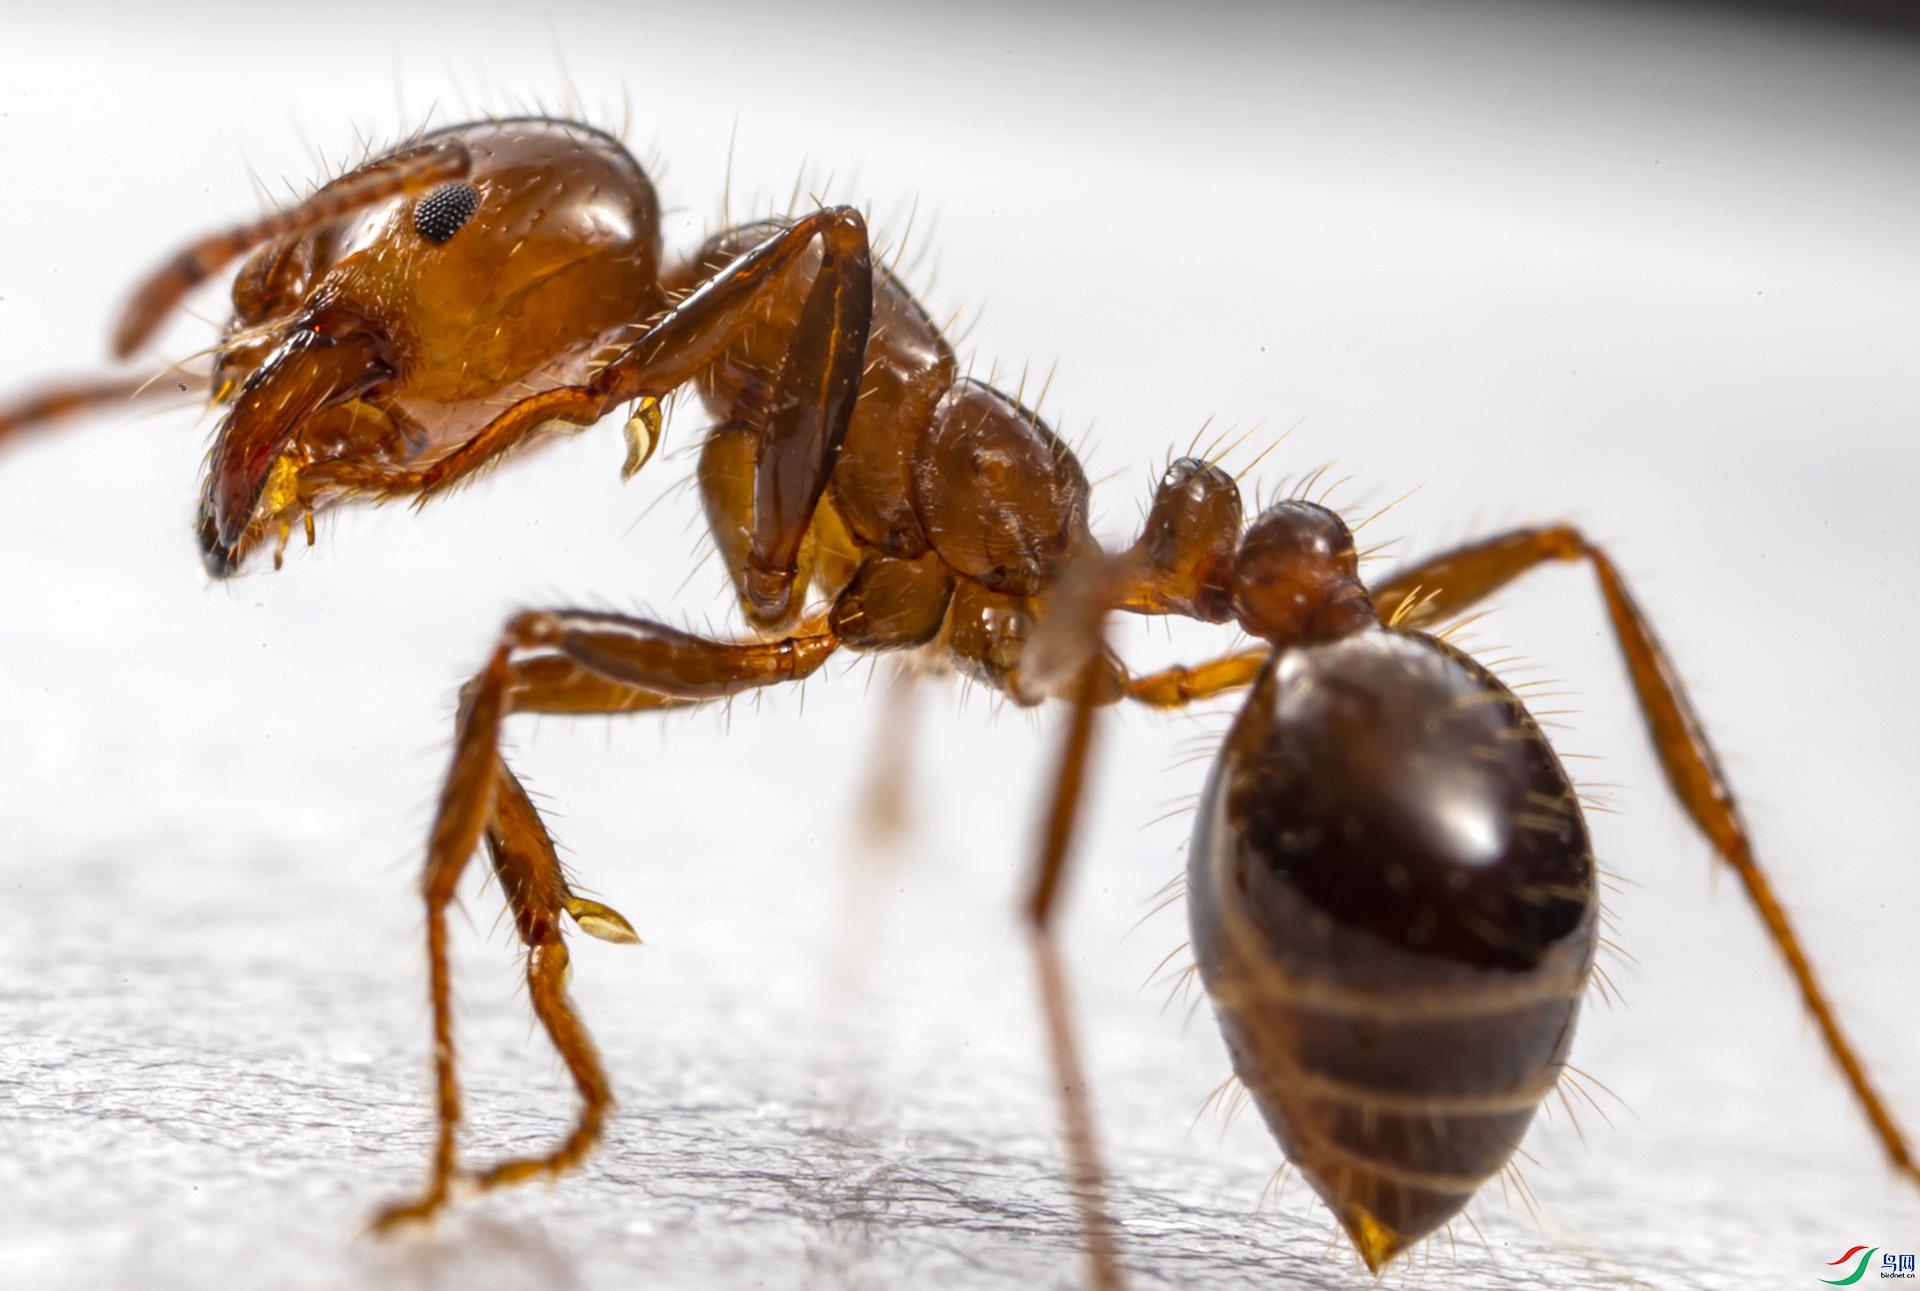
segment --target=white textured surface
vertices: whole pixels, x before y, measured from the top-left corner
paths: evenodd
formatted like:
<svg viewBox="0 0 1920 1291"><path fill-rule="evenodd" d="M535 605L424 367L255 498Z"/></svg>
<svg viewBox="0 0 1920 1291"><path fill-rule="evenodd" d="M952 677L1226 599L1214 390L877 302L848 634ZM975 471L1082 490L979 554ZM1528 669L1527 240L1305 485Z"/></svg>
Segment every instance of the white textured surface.
<svg viewBox="0 0 1920 1291"><path fill-rule="evenodd" d="M1612 545L1688 675L1816 960L1893 1103L1920 1124L1913 827L1920 313L1914 47L1630 11L1518 6L1287 8L1265 17L761 15L450 9L408 20L312 9L286 27L242 8L166 20L132 11L10 30L0 57L0 389L88 365L125 286L188 233L254 209L242 156L274 187L309 176L301 131L333 158L395 127L394 68L411 110L460 115L451 75L559 103L556 40L590 109L632 95L635 148L659 159L681 249L715 210L736 117L735 197L785 194L804 156L895 230L912 195L937 219L935 307L987 306L968 342L986 363L1060 365L1046 408L1075 436L1093 419L1104 534L1128 537L1153 464L1205 420L1303 426L1260 469L1267 484L1337 457L1354 507L1426 488L1376 527L1416 554L1497 524L1568 515ZM515 726L514 741L585 881L640 926L645 948L579 947L577 991L623 1099L606 1147L578 1177L465 1205L430 1237L379 1245L355 1236L369 1208L417 1183L427 1141L424 986L412 882L458 683L516 604L601 602L729 623L713 566L696 573L685 493L634 519L690 465L667 455L622 490L612 429L578 438L427 511L342 514L284 571L208 588L185 530L205 431L175 415L108 419L15 447L0 475L0 1285L27 1287L1072 1286L1077 1272L1022 944L1009 917L1051 731L974 697L929 705L911 845L884 861L860 860L851 829L879 705L861 666L730 716ZM1630 882L1614 901L1628 1009L1592 1008L1575 1057L1633 1111L1540 1125L1526 1146L1541 1219L1483 1195L1477 1221L1387 1275L1386 1286L1806 1286L1848 1245L1920 1246L1920 1198L1893 1185L1732 883L1718 882L1645 753L1585 575L1545 572L1475 632L1572 681L1564 745L1619 810L1594 822L1603 862ZM1254 1215L1277 1152L1253 1118L1187 1127L1226 1065L1211 1026L1138 985L1185 935L1176 911L1125 934L1181 862L1182 819L1152 823L1204 770L1171 762L1221 722L1133 715L1111 723L1069 933L1128 1255L1146 1286L1371 1285L1301 1187ZM570 1110L552 1060L525 1020L495 893L471 888L458 977L474 1158L546 1142ZM1135 660L1198 656L1209 636L1130 638ZM170 339L185 354L210 334L188 321Z"/></svg>

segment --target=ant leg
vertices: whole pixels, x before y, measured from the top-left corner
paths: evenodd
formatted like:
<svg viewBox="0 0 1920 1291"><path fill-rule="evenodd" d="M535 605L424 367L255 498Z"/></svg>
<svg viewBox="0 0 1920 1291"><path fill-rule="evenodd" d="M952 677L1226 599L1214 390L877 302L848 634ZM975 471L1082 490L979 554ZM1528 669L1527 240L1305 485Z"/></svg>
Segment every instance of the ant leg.
<svg viewBox="0 0 1920 1291"><path fill-rule="evenodd" d="M863 218L849 207L819 211L777 233L737 259L699 287L654 329L666 338L642 337L594 378L608 389L651 392L656 385L670 389L695 376L770 298L800 254L818 235L822 248L822 262L800 310L754 447L745 557L737 580L748 617L761 629L777 628L792 616L802 546L845 438L862 377L873 312L871 256ZM686 338L671 330L678 323Z"/></svg>
<svg viewBox="0 0 1920 1291"><path fill-rule="evenodd" d="M763 429L747 421L739 418L710 428L703 442L697 468L697 481L709 530L744 614L759 632L779 631L788 623L770 624L759 617L749 590L755 522L756 458L763 440ZM864 559L829 497L821 496L814 510L796 558L794 585L799 594L793 595L788 617L797 610L806 588L816 586L828 597L838 597Z"/></svg>
<svg viewBox="0 0 1920 1291"><path fill-rule="evenodd" d="M1159 672L1131 679L1126 687L1129 698L1153 707L1171 709L1232 689L1251 685L1273 651L1268 647L1233 653L1200 665L1172 667Z"/></svg>
<svg viewBox="0 0 1920 1291"><path fill-rule="evenodd" d="M867 768L861 793L860 837L865 845L876 852L891 848L905 837L912 814L912 803L926 678L932 666L922 653L906 653L897 658L887 681L877 731L867 754Z"/></svg>
<svg viewBox="0 0 1920 1291"><path fill-rule="evenodd" d="M895 655L862 789L861 836L868 849L877 852L898 841L906 829L925 677L939 667L929 647L945 624L956 580L931 551L918 559L896 559L869 552L843 581L829 612L829 623L845 647L858 651L891 652ZM819 552L821 574L829 573L829 548L822 542ZM824 502L816 518L838 518L830 500Z"/></svg>
<svg viewBox="0 0 1920 1291"><path fill-rule="evenodd" d="M453 757L430 834L425 884L436 1084L436 1143L427 1187L417 1200L386 1207L372 1221L377 1232L430 1217L445 1205L456 1168L455 1131L460 1120L445 912L468 860L484 836L529 948L528 981L536 1012L575 1078L585 1104L578 1125L561 1147L547 1157L505 1163L479 1177L484 1188L575 1165L597 1137L611 1095L586 1031L564 997L567 957L553 908L565 910L591 933L619 941L632 934L624 919L604 907L570 897L537 814L499 758L499 729L509 712L622 712L673 707L807 676L817 669L839 644L829 631L769 642L729 643L706 640L642 619L581 610L520 613L509 620L486 666L463 692Z"/></svg>
<svg viewBox="0 0 1920 1291"><path fill-rule="evenodd" d="M1460 613L1538 565L1550 561L1572 561L1584 558L1590 550L1583 536L1568 525L1518 530L1436 555L1369 590L1380 620L1398 628L1422 628Z"/></svg>
<svg viewBox="0 0 1920 1291"><path fill-rule="evenodd" d="M1739 878L1795 980L1806 1005L1896 1170L1920 1184L1920 1172L1908 1143L1843 1032L1779 900L1756 861L1726 777L1667 656L1611 560L1570 526L1516 531L1446 553L1401 574L1372 594L1382 617L1405 627L1425 624L1463 610L1535 566L1548 561L1587 560L1594 568L1618 643L1665 777L1689 816Z"/></svg>
<svg viewBox="0 0 1920 1291"><path fill-rule="evenodd" d="M1091 1282L1096 1291L1117 1291L1125 1285L1118 1254L1115 1226L1108 1213L1105 1198L1105 1179L1077 1043L1065 970L1054 935L1053 920L1074 826L1083 793L1095 708L1101 704L1109 678L1103 651L1095 649L1081 668L1072 697L1067 734L1059 763L1042 846L1033 868L1025 907L1034 955L1054 1077L1059 1091L1074 1195L1079 1212Z"/></svg>
<svg viewBox="0 0 1920 1291"><path fill-rule="evenodd" d="M612 1089L590 1038L568 998L569 955L559 927L562 912L572 915L588 933L614 942L638 942L638 937L624 918L607 907L575 897L568 888L548 831L517 779L502 761L499 765L493 814L485 834L489 855L514 914L516 926L527 949L526 973L529 997L537 1017L571 1073L581 1100L581 1112L572 1132L553 1153L502 1162L478 1174L477 1183L484 1190L545 1174L557 1174L579 1163L600 1136L606 1113L612 1108Z"/></svg>
<svg viewBox="0 0 1920 1291"><path fill-rule="evenodd" d="M498 779L497 737L507 704L508 644L502 643L464 697L456 727L455 752L430 835L423 893L427 910L427 940L433 1025L436 1102L436 1135L427 1188L417 1200L386 1206L374 1217L374 1231L387 1231L402 1223L429 1218L445 1204L456 1163L455 1133L461 1114L452 1029L451 971L447 953L446 909L489 816Z"/></svg>
<svg viewBox="0 0 1920 1291"><path fill-rule="evenodd" d="M91 411L139 400L192 397L206 394L209 383L204 374L164 371L146 376L108 377L77 380L42 388L0 409L0 442L4 442L18 432Z"/></svg>
<svg viewBox="0 0 1920 1291"><path fill-rule="evenodd" d="M511 405L452 452L420 471L382 470L344 461L318 464L302 471L303 484L312 490L330 486L382 498L413 492L421 503L487 464L548 421L591 426L620 403L639 400L642 418L657 424L657 401L698 376L755 320L784 283L784 276L817 237L823 246L823 262L805 300L774 390L754 456L751 531L743 580L750 617L762 627L789 621L802 543L843 444L860 384L872 315L872 268L864 218L851 207L821 209L781 230L731 262L655 322L586 384L548 389Z"/></svg>

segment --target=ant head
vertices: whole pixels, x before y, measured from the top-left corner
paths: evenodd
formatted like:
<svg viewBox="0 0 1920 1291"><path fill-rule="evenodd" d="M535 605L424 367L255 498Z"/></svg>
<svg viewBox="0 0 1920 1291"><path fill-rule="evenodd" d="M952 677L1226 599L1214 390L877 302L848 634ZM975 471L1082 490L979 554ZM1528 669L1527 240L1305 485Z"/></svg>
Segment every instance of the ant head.
<svg viewBox="0 0 1920 1291"><path fill-rule="evenodd" d="M1232 599L1235 616L1246 632L1277 644L1321 642L1341 638L1379 622L1358 573L1358 559L1349 529L1333 511L1303 500L1284 500L1266 509L1247 529L1234 562Z"/></svg>
<svg viewBox="0 0 1920 1291"><path fill-rule="evenodd" d="M542 387L583 381L598 355L630 337L632 326L660 307L658 205L650 182L617 141L582 126L530 119L463 128L457 136L472 161L463 176L382 195L300 228L255 250L234 281L234 320L215 366L215 397L235 402L217 434L203 496L200 532L207 568L218 577L232 572L265 534L353 491L339 482L427 464L469 438L514 397Z"/></svg>

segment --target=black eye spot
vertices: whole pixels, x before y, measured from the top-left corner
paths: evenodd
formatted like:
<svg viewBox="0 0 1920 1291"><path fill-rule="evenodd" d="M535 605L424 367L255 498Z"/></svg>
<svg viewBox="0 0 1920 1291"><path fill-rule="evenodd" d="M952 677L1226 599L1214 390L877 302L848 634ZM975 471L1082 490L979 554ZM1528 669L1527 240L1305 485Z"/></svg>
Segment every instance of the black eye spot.
<svg viewBox="0 0 1920 1291"><path fill-rule="evenodd" d="M444 244L472 217L479 203L479 193L470 183L455 181L437 187L415 205L413 223L418 234L434 245Z"/></svg>

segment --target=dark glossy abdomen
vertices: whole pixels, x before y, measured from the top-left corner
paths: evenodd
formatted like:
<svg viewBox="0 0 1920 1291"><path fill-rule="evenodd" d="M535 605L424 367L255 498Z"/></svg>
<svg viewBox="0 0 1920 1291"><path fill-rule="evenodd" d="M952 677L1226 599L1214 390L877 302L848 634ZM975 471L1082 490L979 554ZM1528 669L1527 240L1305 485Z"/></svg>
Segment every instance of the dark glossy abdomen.
<svg viewBox="0 0 1920 1291"><path fill-rule="evenodd" d="M1592 865L1585 825L1560 763L1517 698L1469 658L1423 635L1374 628L1328 644L1280 648L1261 676L1217 757L1201 805L1188 868L1193 946L1238 1074L1289 1157L1333 1209L1372 1268L1447 1221L1510 1157L1566 1059L1597 934Z"/></svg>

